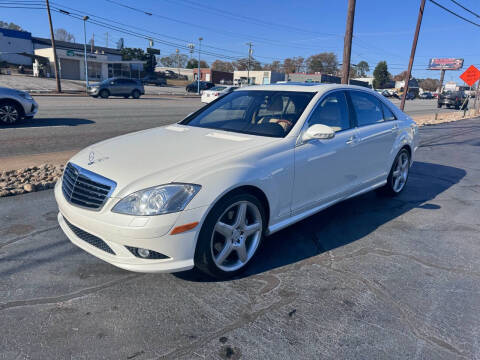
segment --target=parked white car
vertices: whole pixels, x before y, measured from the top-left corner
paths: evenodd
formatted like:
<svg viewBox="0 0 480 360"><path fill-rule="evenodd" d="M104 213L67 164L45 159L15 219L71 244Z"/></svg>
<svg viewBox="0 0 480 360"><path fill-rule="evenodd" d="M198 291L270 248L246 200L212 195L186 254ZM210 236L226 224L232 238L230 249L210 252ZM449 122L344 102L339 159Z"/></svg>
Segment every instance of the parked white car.
<svg viewBox="0 0 480 360"><path fill-rule="evenodd" d="M361 87L328 84L311 86L286 84L246 87L235 91L204 107L177 124L142 131L107 140L91 146L75 155L69 162L62 178L55 187L55 195L59 208L58 221L69 239L84 250L118 267L139 272L171 272L197 268L217 278L224 278L237 274L251 261L265 237L338 202L374 189L380 189L387 194L396 195L404 189L418 143L418 127L412 119L379 94Z"/></svg>
<svg viewBox="0 0 480 360"><path fill-rule="evenodd" d="M208 90L204 90L202 93L201 100L202 103L209 103L216 99L229 93L233 91L238 88L235 86L216 86Z"/></svg>

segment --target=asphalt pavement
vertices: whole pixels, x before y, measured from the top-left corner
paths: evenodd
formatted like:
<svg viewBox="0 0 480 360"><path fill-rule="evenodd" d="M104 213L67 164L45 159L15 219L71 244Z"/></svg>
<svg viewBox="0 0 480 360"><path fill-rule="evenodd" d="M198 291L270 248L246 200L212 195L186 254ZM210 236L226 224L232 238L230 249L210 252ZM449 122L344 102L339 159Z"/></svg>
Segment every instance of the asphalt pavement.
<svg viewBox="0 0 480 360"><path fill-rule="evenodd" d="M82 251L69 242L60 230L56 220L57 209L52 190L0 199L0 358L5 359L150 359L154 358L195 359L480 359L480 165L480 118L452 123L425 127L420 130L422 141L405 190L398 198L385 198L369 193L334 206L270 237L245 275L229 281L216 282L190 271L176 274L135 274L115 268ZM149 122L158 118L153 110Z"/></svg>
<svg viewBox="0 0 480 360"><path fill-rule="evenodd" d="M168 95L143 97L137 100L120 98L98 99L88 97L60 96L36 96L40 109L35 119L22 122L17 125L6 127L0 125L0 158L15 156L75 151L102 140L127 133L177 122L203 105L198 98L192 98ZM406 112L411 115L433 114L436 110L436 100L416 100L406 102ZM449 109L437 109L441 112L452 112L457 110ZM394 104L400 104L395 99Z"/></svg>

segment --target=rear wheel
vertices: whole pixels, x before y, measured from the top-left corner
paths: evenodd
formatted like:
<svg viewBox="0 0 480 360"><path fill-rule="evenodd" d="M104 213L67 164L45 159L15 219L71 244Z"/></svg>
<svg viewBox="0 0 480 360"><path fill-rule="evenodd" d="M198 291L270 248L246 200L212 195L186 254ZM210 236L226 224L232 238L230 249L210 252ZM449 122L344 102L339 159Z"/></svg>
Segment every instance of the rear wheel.
<svg viewBox="0 0 480 360"><path fill-rule="evenodd" d="M108 90L104 89L100 91L99 95L100 97L105 99L109 97L109 95L110 95Z"/></svg>
<svg viewBox="0 0 480 360"><path fill-rule="evenodd" d="M132 96L134 99L138 99L140 96L141 95L139 90L133 90L132 92Z"/></svg>
<svg viewBox="0 0 480 360"><path fill-rule="evenodd" d="M243 271L256 253L262 241L265 225L266 227L265 211L260 201L252 195L246 193L228 196L220 201L212 208L205 221L200 232L195 253L195 267L213 277L220 279L231 277Z"/></svg>
<svg viewBox="0 0 480 360"><path fill-rule="evenodd" d="M124 95L124 98L127 99L129 98L129 95Z"/></svg>
<svg viewBox="0 0 480 360"><path fill-rule="evenodd" d="M451 107L451 105L450 104L446 104L446 106L449 110Z"/></svg>
<svg viewBox="0 0 480 360"><path fill-rule="evenodd" d="M410 161L410 155L408 151L404 148L398 153L392 166L391 170L387 179L387 183L384 187L380 189L382 193L387 194L385 195L395 196L402 192L407 182L409 173Z"/></svg>
<svg viewBox="0 0 480 360"><path fill-rule="evenodd" d="M11 125L17 122L21 119L21 111L19 105L15 104L11 102L0 102L0 123L6 125Z"/></svg>
<svg viewBox="0 0 480 360"><path fill-rule="evenodd" d="M437 106L437 108L442 108L442 104L438 103Z"/></svg>

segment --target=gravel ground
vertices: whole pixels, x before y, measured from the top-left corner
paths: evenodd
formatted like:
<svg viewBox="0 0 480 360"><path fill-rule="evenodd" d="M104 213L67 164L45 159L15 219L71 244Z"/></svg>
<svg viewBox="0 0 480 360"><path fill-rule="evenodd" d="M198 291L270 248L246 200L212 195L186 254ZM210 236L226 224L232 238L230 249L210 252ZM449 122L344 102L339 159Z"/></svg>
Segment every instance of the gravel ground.
<svg viewBox="0 0 480 360"><path fill-rule="evenodd" d="M0 175L0 197L24 194L25 193L49 189L53 188L56 182L61 176L63 172L64 166L63 164L44 164L44 165L8 171L3 171Z"/></svg>

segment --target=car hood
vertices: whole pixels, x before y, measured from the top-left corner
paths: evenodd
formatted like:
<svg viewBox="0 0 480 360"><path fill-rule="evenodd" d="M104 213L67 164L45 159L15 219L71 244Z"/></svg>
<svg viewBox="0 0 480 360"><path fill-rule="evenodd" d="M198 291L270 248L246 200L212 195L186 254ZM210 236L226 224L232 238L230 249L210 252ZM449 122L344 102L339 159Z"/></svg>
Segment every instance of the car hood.
<svg viewBox="0 0 480 360"><path fill-rule="evenodd" d="M107 140L93 145L76 154L70 161L88 170L101 175L116 182L117 186L112 196L121 197L131 192L148 187L173 182L185 182L190 180L188 174L198 174L207 166L218 163L224 159L230 159L237 154L242 154L254 148L263 146L278 139L274 138L242 134L211 129L187 126L176 124L129 134Z"/></svg>

